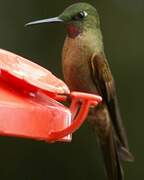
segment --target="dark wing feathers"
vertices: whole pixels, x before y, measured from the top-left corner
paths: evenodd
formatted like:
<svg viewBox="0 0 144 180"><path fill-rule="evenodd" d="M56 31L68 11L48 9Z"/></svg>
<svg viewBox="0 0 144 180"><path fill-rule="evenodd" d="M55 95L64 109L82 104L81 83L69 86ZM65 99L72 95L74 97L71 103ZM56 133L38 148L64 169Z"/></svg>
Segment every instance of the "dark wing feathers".
<svg viewBox="0 0 144 180"><path fill-rule="evenodd" d="M119 145L125 155L121 156L125 159L123 160L129 160L133 159L132 155L129 152L128 143L125 131L123 125L119 110L118 103L117 99L115 86L113 77L110 70L109 66L105 57L103 54L98 54L100 55L96 55L92 56L91 61L91 66L90 64L92 71L92 78L98 90L104 101L107 105L114 129L116 136L116 137L118 140Z"/></svg>

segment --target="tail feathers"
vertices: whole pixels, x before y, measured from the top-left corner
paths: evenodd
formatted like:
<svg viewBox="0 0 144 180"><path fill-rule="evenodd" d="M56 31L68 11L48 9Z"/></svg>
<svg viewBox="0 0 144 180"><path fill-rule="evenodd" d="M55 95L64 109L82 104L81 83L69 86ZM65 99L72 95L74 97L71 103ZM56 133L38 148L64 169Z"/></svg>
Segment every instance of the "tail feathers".
<svg viewBox="0 0 144 180"><path fill-rule="evenodd" d="M134 161L134 157L130 151L124 147L120 146L122 147L119 147L119 151L120 157L121 160L129 162L133 162Z"/></svg>
<svg viewBox="0 0 144 180"><path fill-rule="evenodd" d="M110 132L106 139L102 143L100 142L101 147L103 155L106 171L108 179L109 180L123 180L124 178L123 170L121 164L119 156L118 149L115 139L113 137L112 132Z"/></svg>
<svg viewBox="0 0 144 180"><path fill-rule="evenodd" d="M118 148L119 146L120 159L124 161L128 161L130 162L134 161L134 157L130 151L129 150L128 140L127 137L124 126L123 127L123 123L121 117L120 111L119 109L117 97L115 96L111 101L110 103L109 101L108 107L111 118L113 120L112 123L114 128L115 136L117 142Z"/></svg>

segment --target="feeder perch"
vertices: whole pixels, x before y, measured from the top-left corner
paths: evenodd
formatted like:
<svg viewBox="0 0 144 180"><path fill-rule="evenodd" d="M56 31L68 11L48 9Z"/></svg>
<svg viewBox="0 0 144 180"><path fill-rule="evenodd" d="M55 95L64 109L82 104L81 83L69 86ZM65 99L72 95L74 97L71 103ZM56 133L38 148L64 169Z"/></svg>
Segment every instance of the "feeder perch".
<svg viewBox="0 0 144 180"><path fill-rule="evenodd" d="M65 83L56 77L50 72L42 67L26 59L5 50L0 49L0 136L14 136L18 137L31 138L37 140L43 140L49 142L61 141L70 142L72 138L72 134L80 127L86 118L90 105L96 106L102 100L100 96L78 92L70 92L68 88ZM57 101L67 101L67 99L71 99L71 104L69 108L64 106ZM79 108L79 103L80 104L80 111Z"/></svg>

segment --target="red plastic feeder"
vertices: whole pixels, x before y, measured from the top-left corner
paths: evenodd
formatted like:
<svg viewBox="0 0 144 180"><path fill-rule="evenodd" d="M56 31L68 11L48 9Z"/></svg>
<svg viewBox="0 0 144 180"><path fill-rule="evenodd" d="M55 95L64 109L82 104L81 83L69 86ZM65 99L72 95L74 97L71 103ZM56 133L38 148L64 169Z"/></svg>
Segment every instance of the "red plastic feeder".
<svg viewBox="0 0 144 180"><path fill-rule="evenodd" d="M50 142L59 141L63 141L70 142L72 137L71 134L79 128L84 121L87 115L88 111L90 105L96 105L103 100L99 96L77 92L70 93L68 87L64 83L64 82L54 76L52 73L38 65L27 60L19 56L4 50L0 50L0 135L5 136L15 136L20 137L31 138L39 140L44 140ZM70 97L72 101L69 109L55 100L65 101ZM77 113L79 106L81 100L81 107L79 112Z"/></svg>

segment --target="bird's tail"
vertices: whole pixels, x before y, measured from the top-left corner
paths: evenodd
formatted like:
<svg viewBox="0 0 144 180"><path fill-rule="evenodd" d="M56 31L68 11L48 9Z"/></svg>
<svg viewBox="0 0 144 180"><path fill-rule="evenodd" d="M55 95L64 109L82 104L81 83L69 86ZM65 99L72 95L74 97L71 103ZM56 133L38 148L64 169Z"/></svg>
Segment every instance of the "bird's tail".
<svg viewBox="0 0 144 180"><path fill-rule="evenodd" d="M124 179L124 175L123 170L121 164L120 149L115 133L107 108L105 105L106 104L100 104L96 109L92 109L91 114L90 121L89 121L92 128L98 137L98 139L102 152L103 159L105 164L105 168L108 179L109 180L122 180Z"/></svg>
<svg viewBox="0 0 144 180"><path fill-rule="evenodd" d="M124 178L123 171L120 160L117 144L115 138L114 140L114 135L112 133L114 132L110 131L108 132L110 132L105 139L101 141L100 139L100 144L102 151L102 153L105 165L106 173L109 180L123 180Z"/></svg>

